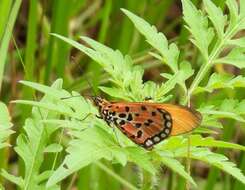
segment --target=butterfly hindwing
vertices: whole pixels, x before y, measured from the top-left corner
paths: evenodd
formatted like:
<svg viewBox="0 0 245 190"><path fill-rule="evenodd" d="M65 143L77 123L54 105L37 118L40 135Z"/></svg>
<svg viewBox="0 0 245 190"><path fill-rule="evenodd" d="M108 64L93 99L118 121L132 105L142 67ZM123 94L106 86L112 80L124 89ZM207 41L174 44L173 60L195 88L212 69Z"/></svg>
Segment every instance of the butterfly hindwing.
<svg viewBox="0 0 245 190"><path fill-rule="evenodd" d="M187 107L177 105L167 104L166 104L159 105L170 113L173 121L173 125L172 130L170 136L179 135L191 131L197 127L200 123L202 118L200 113Z"/></svg>
<svg viewBox="0 0 245 190"><path fill-rule="evenodd" d="M158 143L170 136L177 135L191 131L199 125L201 121L201 117L200 113L189 108L182 106L170 104L164 104L145 102L109 102L103 99L99 99L97 105L104 120L108 123L113 123L129 138L134 142L148 149L152 148L153 145Z"/></svg>

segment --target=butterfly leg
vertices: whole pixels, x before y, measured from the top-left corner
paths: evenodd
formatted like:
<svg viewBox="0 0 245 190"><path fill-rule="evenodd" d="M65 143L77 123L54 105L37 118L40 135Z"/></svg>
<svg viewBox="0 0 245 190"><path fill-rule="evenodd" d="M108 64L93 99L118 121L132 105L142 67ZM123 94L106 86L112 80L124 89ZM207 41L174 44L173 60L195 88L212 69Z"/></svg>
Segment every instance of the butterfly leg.
<svg viewBox="0 0 245 190"><path fill-rule="evenodd" d="M96 115L97 118L102 119L103 119L103 117L99 115Z"/></svg>
<svg viewBox="0 0 245 190"><path fill-rule="evenodd" d="M80 119L76 118L76 120L81 121L81 122L88 118L91 114L92 116L92 113L88 113L84 118Z"/></svg>

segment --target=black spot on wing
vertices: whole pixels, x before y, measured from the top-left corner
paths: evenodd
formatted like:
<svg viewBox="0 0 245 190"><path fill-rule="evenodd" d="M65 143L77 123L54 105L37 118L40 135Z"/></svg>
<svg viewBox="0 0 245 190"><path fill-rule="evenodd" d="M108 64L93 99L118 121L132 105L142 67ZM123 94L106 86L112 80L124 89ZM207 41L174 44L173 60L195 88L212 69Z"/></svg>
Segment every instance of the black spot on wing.
<svg viewBox="0 0 245 190"><path fill-rule="evenodd" d="M120 113L119 116L121 118L125 118L126 116L126 114L122 113Z"/></svg>
<svg viewBox="0 0 245 190"><path fill-rule="evenodd" d="M127 120L130 121L132 121L133 118L131 113L129 113L128 116Z"/></svg>
<svg viewBox="0 0 245 190"><path fill-rule="evenodd" d="M141 138L143 133L140 129L137 133L137 138Z"/></svg>
<svg viewBox="0 0 245 190"><path fill-rule="evenodd" d="M122 119L119 123L120 125L124 125L125 123L124 119L123 121Z"/></svg>
<svg viewBox="0 0 245 190"><path fill-rule="evenodd" d="M129 137L135 139L135 135L133 135L131 136Z"/></svg>
<svg viewBox="0 0 245 190"><path fill-rule="evenodd" d="M152 114L152 116L156 116L157 115L156 112L153 111Z"/></svg>
<svg viewBox="0 0 245 190"><path fill-rule="evenodd" d="M137 128L139 128L143 125L140 123L136 123L135 126Z"/></svg>
<svg viewBox="0 0 245 190"><path fill-rule="evenodd" d="M149 119L148 120L147 119L148 123L153 123L153 120Z"/></svg>

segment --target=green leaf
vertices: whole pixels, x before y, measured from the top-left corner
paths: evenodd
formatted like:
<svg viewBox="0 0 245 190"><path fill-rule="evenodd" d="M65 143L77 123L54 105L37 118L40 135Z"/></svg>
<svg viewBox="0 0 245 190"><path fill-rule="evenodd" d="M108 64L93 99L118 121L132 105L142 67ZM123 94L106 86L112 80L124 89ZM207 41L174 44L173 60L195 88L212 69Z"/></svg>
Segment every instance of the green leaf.
<svg viewBox="0 0 245 190"><path fill-rule="evenodd" d="M151 158L149 154L146 154L145 150L141 149L143 148L135 147L126 147L126 149L129 161L130 161L136 164L147 171L151 174L153 175L156 174L156 168L151 161Z"/></svg>
<svg viewBox="0 0 245 190"><path fill-rule="evenodd" d="M11 102L14 103L28 105L35 106L41 108L54 112L60 113L61 114L65 114L65 115L73 117L73 112L69 107L65 106L60 106L62 105L57 106L56 104L52 104L49 102L39 102L27 100L16 100Z"/></svg>
<svg viewBox="0 0 245 190"><path fill-rule="evenodd" d="M221 63L230 64L235 66L241 69L244 68L245 68L245 49L243 48L236 48L234 49L225 57L220 58L214 61L216 63Z"/></svg>
<svg viewBox="0 0 245 190"><path fill-rule="evenodd" d="M245 119L242 117L245 113L245 111L242 109L245 108L245 101L243 101L239 102L238 100L230 99L225 99L217 106L211 105L211 106L206 104L200 108L198 110L203 114L208 116L210 115L216 118L227 118L234 119L241 122L245 122Z"/></svg>
<svg viewBox="0 0 245 190"><path fill-rule="evenodd" d="M19 9L21 5L22 0L17 0L15 1L14 1L11 12L8 18L8 21L6 25L7 26L3 37L2 36L0 47L0 91L1 89L2 83L4 71L4 68L8 53L8 48L13 32L14 25L19 11Z"/></svg>
<svg viewBox="0 0 245 190"><path fill-rule="evenodd" d="M26 119L24 127L24 133L22 133L18 136L16 145L15 150L19 156L23 159L25 168L24 177L23 176L24 181L23 188L27 190L38 189L43 189L43 184L39 184L38 180L39 172L42 163L44 159L44 151L51 135L57 128L49 123L49 127L45 126L42 122L38 122L42 119L56 118L61 116L55 113L47 111L46 109L33 107L32 111L32 115ZM48 95L46 95L42 98L41 103L53 102L53 98ZM62 84L61 80L57 80L52 86L52 88L60 89ZM52 187L49 189L57 189L57 185L56 187Z"/></svg>
<svg viewBox="0 0 245 190"><path fill-rule="evenodd" d="M163 33L157 31L156 27L152 26L143 19L139 17L127 10L123 9L121 9L130 19L134 24L138 31L145 36L147 42L159 52L163 58L161 60L165 61L168 66L173 70L171 71L177 72L178 68L178 63L179 51L176 45L172 44L168 45L168 42L166 38Z"/></svg>
<svg viewBox="0 0 245 190"><path fill-rule="evenodd" d="M242 48L245 48L245 37L240 37L242 38L233 39L228 41L228 44L234 45Z"/></svg>
<svg viewBox="0 0 245 190"><path fill-rule="evenodd" d="M230 14L230 21L229 28L232 28L233 27L237 24L238 20L238 5L236 0L227 0L226 3L228 7Z"/></svg>
<svg viewBox="0 0 245 190"><path fill-rule="evenodd" d="M53 185L57 183L69 175L78 170L88 165L93 162L97 161L103 158L109 160L113 160L113 152L109 150L111 146L116 146L114 141L113 141L111 136L103 130L98 127L94 128L90 128L83 132L72 132L78 139L71 140L67 149L68 154L65 158L63 162L53 174L49 179L47 185L48 187Z"/></svg>
<svg viewBox="0 0 245 190"><path fill-rule="evenodd" d="M47 102L39 102L27 100L18 100L12 101L12 103L16 103L29 105L34 106L48 110L54 112L78 119L80 119L84 118L90 114L93 113L97 113L97 111L95 107L90 103L77 93L74 92L71 94L66 91L62 89L57 89L36 83L27 81L21 81L22 84L26 85L46 94L46 95L50 96L54 100ZM55 84L59 83L60 87L62 84L62 80L58 79Z"/></svg>
<svg viewBox="0 0 245 190"><path fill-rule="evenodd" d="M161 159L160 157L162 163L181 176L186 179L194 185L197 186L193 179L192 178L185 170L184 166L177 160L161 153L160 152L161 157Z"/></svg>
<svg viewBox="0 0 245 190"><path fill-rule="evenodd" d="M245 77L244 77L240 75L236 77L228 74L221 74L213 73L210 77L208 82L206 86L204 87L197 87L193 93L193 94L197 94L203 92L208 92L210 93L217 89L229 88L233 89L234 88L240 87L239 88L243 87L244 89L245 85Z"/></svg>
<svg viewBox="0 0 245 190"><path fill-rule="evenodd" d="M131 98L127 97L129 95L125 93L119 89L114 87L101 87L103 86L99 87L100 89L101 90L107 94L113 97L126 100L129 101L131 101Z"/></svg>
<svg viewBox="0 0 245 190"><path fill-rule="evenodd" d="M0 149L5 147L10 145L6 142L10 135L14 133L15 132L11 130L11 127L14 125L11 123L11 119L7 108L5 104L1 102L0 103Z"/></svg>
<svg viewBox="0 0 245 190"><path fill-rule="evenodd" d="M46 170L40 174L37 179L38 180L38 184L39 183L46 180L52 175L53 171L51 170Z"/></svg>
<svg viewBox="0 0 245 190"><path fill-rule="evenodd" d="M140 66L133 65L133 62L129 55L123 56L117 49L116 51L90 38L86 37L81 37L81 39L87 43L91 48L87 47L72 40L64 37L57 34L52 34L59 38L72 45L86 54L90 57L95 61L99 63L111 77L111 80L123 94L126 93L128 98L129 96L131 100L139 101L145 99L141 97L143 86L143 81L142 79L144 71ZM137 88L134 87L137 86Z"/></svg>
<svg viewBox="0 0 245 190"><path fill-rule="evenodd" d="M240 18L240 19L244 19L245 17L245 2L241 0L240 1L240 11L239 9L240 16L239 14Z"/></svg>
<svg viewBox="0 0 245 190"><path fill-rule="evenodd" d="M155 99L158 100L173 89L177 83L178 81L179 73L176 73L176 74L168 76L169 78L169 80L164 83L162 83L162 85L158 88L156 92L156 96ZM162 74L161 75L161 76L165 76L166 78L166 75Z"/></svg>
<svg viewBox="0 0 245 190"><path fill-rule="evenodd" d="M46 86L38 83L27 81L20 81L20 83L26 85L24 86L28 86L34 89L44 93L45 94L58 99L69 97L71 96L71 94L64 90L52 88L53 87ZM60 83L60 86L62 86L63 81L62 79L58 79L56 82L56 83Z"/></svg>
<svg viewBox="0 0 245 190"><path fill-rule="evenodd" d="M210 127L221 128L221 129L223 128L222 124L216 116L210 115L203 115L203 117L202 121L201 126Z"/></svg>
<svg viewBox="0 0 245 190"><path fill-rule="evenodd" d="M189 78L194 74L194 70L192 69L191 64L187 61L182 61L180 64L180 72L178 74L178 84L181 86L185 93L187 92L187 90L186 86L185 81Z"/></svg>
<svg viewBox="0 0 245 190"><path fill-rule="evenodd" d="M24 181L22 177L17 177L8 173L6 170L2 169L0 174L6 179L17 185L22 188L24 187Z"/></svg>
<svg viewBox="0 0 245 190"><path fill-rule="evenodd" d="M208 50L209 44L213 35L210 34L212 33L210 28L208 28L208 21L201 11L197 10L195 6L192 4L190 0L182 0L182 4L183 8L184 19L188 26L187 27L187 28L191 33L192 34L194 39L192 39L192 41L198 48L206 60L208 57Z"/></svg>
<svg viewBox="0 0 245 190"><path fill-rule="evenodd" d="M205 8L209 16L209 19L212 21L213 25L217 32L219 38L222 38L224 34L224 29L226 22L227 17L223 15L223 11L219 8L210 0L204 0L203 3L204 1Z"/></svg>
<svg viewBox="0 0 245 190"><path fill-rule="evenodd" d="M229 161L228 158L221 154L214 153L209 150L210 149L204 148L200 148L194 147L196 148L192 148L190 152L190 157L194 159L200 160L216 167L222 170L231 175L238 180L245 184L245 177L244 175L239 168L237 168L235 164ZM180 152L176 153L176 157L187 157L188 155L187 151L178 151Z"/></svg>
<svg viewBox="0 0 245 190"><path fill-rule="evenodd" d="M238 144L226 142L224 141L216 140L212 137L207 137L205 138L200 135L191 135L189 136L190 140L190 146L193 147L215 147L232 149L236 149L245 151L245 146L240 145ZM183 137L184 136L176 136L164 141L158 146L160 150L175 152L176 151L182 150L182 149L187 147L188 145L188 139Z"/></svg>
<svg viewBox="0 0 245 190"><path fill-rule="evenodd" d="M60 144L53 143L53 144L48 145L44 150L45 153L52 153L61 152L63 148Z"/></svg>

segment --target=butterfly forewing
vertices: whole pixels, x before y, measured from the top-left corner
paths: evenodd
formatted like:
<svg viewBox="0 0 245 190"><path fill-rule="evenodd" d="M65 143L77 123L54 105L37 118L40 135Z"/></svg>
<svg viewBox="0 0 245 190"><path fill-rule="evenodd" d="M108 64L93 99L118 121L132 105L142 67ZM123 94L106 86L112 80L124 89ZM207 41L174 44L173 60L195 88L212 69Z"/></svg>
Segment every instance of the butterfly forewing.
<svg viewBox="0 0 245 190"><path fill-rule="evenodd" d="M201 120L201 116L199 112L191 110L188 108L181 106L169 104L161 104L146 102L131 103L123 102L112 102L112 103L102 99L100 99L99 103L95 104L100 107L99 108L101 115L109 124L113 123L126 135L134 142L148 149L152 148L153 145L158 143L169 136L176 135L188 132L195 128L199 125Z"/></svg>

